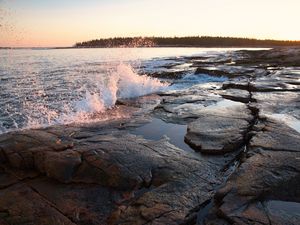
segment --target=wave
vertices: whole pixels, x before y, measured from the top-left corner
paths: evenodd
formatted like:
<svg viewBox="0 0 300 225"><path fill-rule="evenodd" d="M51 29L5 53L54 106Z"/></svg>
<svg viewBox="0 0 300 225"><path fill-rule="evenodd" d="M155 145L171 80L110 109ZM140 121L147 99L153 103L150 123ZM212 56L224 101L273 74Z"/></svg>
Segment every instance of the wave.
<svg viewBox="0 0 300 225"><path fill-rule="evenodd" d="M101 119L101 118L95 118L95 114L97 114L101 117L101 116L106 110L111 109L115 106L117 99L135 98L141 96L165 90L169 85L169 83L163 82L156 78L152 78L146 75L138 75L130 64L120 63L116 68L116 70L111 72L108 76L104 79L95 80L96 85L98 91L92 92L86 88L84 98L80 100L75 102L74 106L74 110L67 110L68 112L63 114L58 120L60 123L81 122L88 122ZM76 111L71 113L69 112L75 110ZM123 115L118 115L121 117Z"/></svg>
<svg viewBox="0 0 300 225"><path fill-rule="evenodd" d="M81 123L110 119L108 115L105 114L106 111L114 108L116 103L117 99L133 98L149 94L160 91L166 90L169 85L167 82L163 82L156 78L152 78L146 75L138 75L130 64L120 63L114 67L109 69L107 74L101 73L88 77L84 77L84 81L78 81L82 85L76 90L70 90L70 92L77 92L76 95L80 96L79 99L75 99L71 102L61 102L59 108L52 107L42 99L46 96L45 91L42 89L37 91L34 95L33 101L25 101L23 102L21 114L26 122L21 125L14 118L12 123L14 128L10 129L6 129L4 125L0 123L0 134L14 130L45 127L58 124ZM115 117L122 117L126 115L116 114ZM57 100L55 104L59 104L59 100Z"/></svg>
<svg viewBox="0 0 300 225"><path fill-rule="evenodd" d="M159 80L155 78L152 78L146 75L139 75L135 72L131 66L127 64L122 63L117 66L116 71L111 73L107 78L105 82L101 80L97 83L98 89L101 91L98 95L90 92L89 90L86 90L85 98L77 102L76 103L76 111L81 112L85 112L89 113L94 112L101 112L114 106L118 98L133 98L149 94L160 91L166 89L169 85L168 83L164 83Z"/></svg>

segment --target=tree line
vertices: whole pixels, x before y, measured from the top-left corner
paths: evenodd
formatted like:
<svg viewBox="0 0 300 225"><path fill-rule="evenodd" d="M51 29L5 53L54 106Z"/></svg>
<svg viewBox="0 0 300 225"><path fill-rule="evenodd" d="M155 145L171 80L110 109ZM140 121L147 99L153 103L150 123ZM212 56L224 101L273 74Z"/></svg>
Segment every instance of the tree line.
<svg viewBox="0 0 300 225"><path fill-rule="evenodd" d="M118 37L112 38L98 39L82 42L77 43L72 47L80 48L84 48L101 47L105 48L114 47L268 47L291 46L300 46L300 41L276 40L266 39L264 40L248 38L221 37L200 36L191 36L187 37Z"/></svg>

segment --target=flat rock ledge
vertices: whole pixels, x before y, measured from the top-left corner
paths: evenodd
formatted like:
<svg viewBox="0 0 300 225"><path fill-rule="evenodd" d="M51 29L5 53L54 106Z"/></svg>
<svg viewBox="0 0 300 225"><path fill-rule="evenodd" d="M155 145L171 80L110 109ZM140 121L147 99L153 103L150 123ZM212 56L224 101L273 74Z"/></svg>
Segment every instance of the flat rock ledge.
<svg viewBox="0 0 300 225"><path fill-rule="evenodd" d="M300 134L273 121L268 120L256 128L255 135L251 141L249 146L249 150L245 156L244 161L241 165L229 179L224 187L219 190L215 196L215 201L218 209L217 213L227 221L234 224L299 224L300 218L299 209L300 211L300 147ZM208 220L206 224L212 224Z"/></svg>
<svg viewBox="0 0 300 225"><path fill-rule="evenodd" d="M194 149L203 153L216 154L222 154L233 151L240 148L245 145L246 139L246 135L253 119L251 112L246 106L241 104L242 105L227 107L218 107L216 111L216 109L210 110L203 110L201 114L199 114L199 118L189 124L188 123L187 133L185 136L185 141L194 148Z"/></svg>
<svg viewBox="0 0 300 225"><path fill-rule="evenodd" d="M189 153L175 147L166 140L150 141L134 135L119 133L114 135L100 134L87 135L86 138L70 138L78 131L70 129L64 136L54 134L55 129L49 130L35 130L12 133L2 136L0 141L1 157L1 166L0 177L1 183L0 196L1 222L11 224L106 224L144 224L148 222L160 224L178 224L184 222L189 211L213 197L215 187L222 182L221 170L224 165L218 165L202 159L195 154ZM86 133L91 130L80 131Z"/></svg>

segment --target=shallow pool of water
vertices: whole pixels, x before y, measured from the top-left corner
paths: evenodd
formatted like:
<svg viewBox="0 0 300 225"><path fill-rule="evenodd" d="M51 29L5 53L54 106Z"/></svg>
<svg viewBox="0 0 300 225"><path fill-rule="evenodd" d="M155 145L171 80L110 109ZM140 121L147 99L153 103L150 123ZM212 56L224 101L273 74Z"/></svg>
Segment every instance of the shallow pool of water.
<svg viewBox="0 0 300 225"><path fill-rule="evenodd" d="M187 125L183 125L171 123L164 122L163 120L157 118L153 118L153 120L149 123L137 128L131 132L132 134L139 135L143 136L146 139L155 140L159 140L163 138L165 136L169 138L169 142L181 149L188 151L194 151L191 147L184 142L184 137L187 131Z"/></svg>

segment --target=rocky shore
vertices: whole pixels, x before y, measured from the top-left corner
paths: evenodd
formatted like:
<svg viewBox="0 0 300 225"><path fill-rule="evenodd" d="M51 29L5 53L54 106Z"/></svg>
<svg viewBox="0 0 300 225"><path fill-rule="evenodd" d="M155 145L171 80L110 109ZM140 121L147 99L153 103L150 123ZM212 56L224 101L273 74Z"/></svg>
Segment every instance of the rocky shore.
<svg viewBox="0 0 300 225"><path fill-rule="evenodd" d="M227 77L225 82L200 84L184 89L159 93L134 99L120 99L116 107L106 112L117 119L88 124L76 124L64 125L6 133L0 136L0 224L64 225L69 224L87 225L110 224L212 224L220 225L233 224L295 225L300 224L300 48L281 48L260 51L237 51L224 57L182 57L179 64L166 66L164 70L152 74L157 77L176 83L182 76L184 68L193 72L195 76L209 75L213 77ZM157 134L163 129L162 136ZM188 65L187 69L179 65Z"/></svg>

